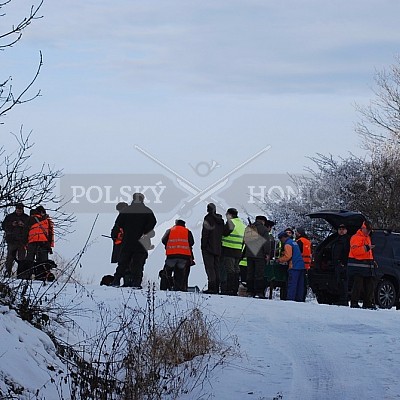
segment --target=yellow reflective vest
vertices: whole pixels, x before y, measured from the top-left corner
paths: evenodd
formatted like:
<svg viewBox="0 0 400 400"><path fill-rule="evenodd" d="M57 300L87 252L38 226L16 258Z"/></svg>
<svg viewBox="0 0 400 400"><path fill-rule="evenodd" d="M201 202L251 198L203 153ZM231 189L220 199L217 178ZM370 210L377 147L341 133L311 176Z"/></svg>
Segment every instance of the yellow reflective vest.
<svg viewBox="0 0 400 400"><path fill-rule="evenodd" d="M231 220L234 225L234 228L232 232L227 236L223 236L222 239L222 246L225 247L235 249L242 250L243 243L243 239L246 226L241 220L240 218L233 218Z"/></svg>

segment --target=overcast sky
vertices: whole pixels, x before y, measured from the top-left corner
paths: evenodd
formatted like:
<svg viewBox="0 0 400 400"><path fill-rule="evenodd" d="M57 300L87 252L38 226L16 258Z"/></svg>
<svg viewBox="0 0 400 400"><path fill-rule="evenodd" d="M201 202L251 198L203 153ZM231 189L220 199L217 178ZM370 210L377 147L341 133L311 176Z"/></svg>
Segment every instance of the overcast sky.
<svg viewBox="0 0 400 400"><path fill-rule="evenodd" d="M39 50L43 53L44 65L35 87L41 90L41 97L10 112L0 127L6 142L10 141L10 132L17 132L22 123L26 132L32 131L37 148L35 158L55 165L67 174L101 174L164 173L171 178L167 172L133 147L137 144L202 189L269 144L271 149L244 167L240 173L300 172L311 163L307 158L318 153L346 156L350 152L363 155L354 127L359 118L354 109L354 103L365 104L371 99L374 73L392 64L399 51L400 33L398 26L400 4L397 0L307 1L216 0L210 1L136 1L70 0L66 2L46 0L41 11L42 19L34 22L14 48L1 53L1 78L13 75L14 88L19 89L32 77L39 59ZM13 0L3 11L9 14L2 19L2 28L30 9L26 0ZM210 164L214 161L219 165L206 176L199 176L196 166ZM115 216L108 214L99 219L108 228ZM83 213L78 220L89 217Z"/></svg>

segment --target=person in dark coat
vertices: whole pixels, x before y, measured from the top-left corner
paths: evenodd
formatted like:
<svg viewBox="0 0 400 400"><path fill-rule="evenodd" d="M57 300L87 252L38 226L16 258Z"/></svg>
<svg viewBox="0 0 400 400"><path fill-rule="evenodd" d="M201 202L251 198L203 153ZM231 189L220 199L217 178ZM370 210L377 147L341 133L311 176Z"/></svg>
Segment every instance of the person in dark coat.
<svg viewBox="0 0 400 400"><path fill-rule="evenodd" d="M24 213L24 205L21 203L17 203L15 207L15 211L6 216L2 223L2 228L5 232L5 240L7 244L6 268L5 275L7 277L11 277L13 265L15 260L24 260L26 256L26 238L24 234L24 229L28 220L29 216Z"/></svg>
<svg viewBox="0 0 400 400"><path fill-rule="evenodd" d="M134 193L132 204L123 209L116 219L115 224L118 228L122 228L123 234L120 256L112 284L110 286L120 286L121 277L125 280L123 286L130 287L141 288L144 266L149 252L143 243L147 242L146 236L152 233L157 221L152 210L144 204L144 195L141 193Z"/></svg>
<svg viewBox="0 0 400 400"><path fill-rule="evenodd" d="M111 231L111 237L113 241L113 246L111 259L111 263L118 263L120 255L123 235L123 231L122 228L115 224L114 225ZM116 206L116 210L120 213L125 208L129 205L125 202L119 202Z"/></svg>
<svg viewBox="0 0 400 400"><path fill-rule="evenodd" d="M271 254L270 230L264 227L268 220L265 216L256 216L254 224L258 233L258 238L250 242L247 243L245 238L245 247L244 254L247 260L247 295L261 298L265 298L265 280L264 276L266 263L269 259Z"/></svg>
<svg viewBox="0 0 400 400"><path fill-rule="evenodd" d="M347 233L347 228L344 224L340 224L338 228L337 237L332 243L331 251L332 253L332 263L334 267L335 271L335 277L337 282L339 295L339 300L337 304L338 305L348 306L348 286L347 269L348 257L350 249L350 237Z"/></svg>
<svg viewBox="0 0 400 400"><path fill-rule="evenodd" d="M219 283L219 266L221 251L221 243L224 226L224 221L221 214L216 213L216 205L210 202L207 206L207 213L204 218L201 236L201 250L206 273L208 280L208 289L203 292L205 293L214 294L218 293Z"/></svg>

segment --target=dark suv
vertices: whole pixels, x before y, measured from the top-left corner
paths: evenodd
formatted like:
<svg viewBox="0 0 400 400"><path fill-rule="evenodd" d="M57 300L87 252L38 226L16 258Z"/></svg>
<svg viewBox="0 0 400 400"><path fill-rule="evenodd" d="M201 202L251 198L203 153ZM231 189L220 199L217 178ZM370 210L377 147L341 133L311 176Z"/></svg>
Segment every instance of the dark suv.
<svg viewBox="0 0 400 400"><path fill-rule="evenodd" d="M381 229L373 230L371 237L372 242L375 246L373 253L378 266L376 270L377 282L375 294L375 304L382 308L400 307L399 296L400 290L400 234ZM337 236L336 232L331 234L317 246L313 254L313 261L310 269L308 273L308 282L316 297L318 302L324 304L336 304L339 300L338 290L331 258L331 245ZM349 235L353 235L360 227L365 218L361 213L342 210L325 210L308 214L309 217L314 219L318 218L323 219L329 223L333 228L337 229L340 224L344 224L347 226ZM353 277L349 275L349 291L352 286Z"/></svg>

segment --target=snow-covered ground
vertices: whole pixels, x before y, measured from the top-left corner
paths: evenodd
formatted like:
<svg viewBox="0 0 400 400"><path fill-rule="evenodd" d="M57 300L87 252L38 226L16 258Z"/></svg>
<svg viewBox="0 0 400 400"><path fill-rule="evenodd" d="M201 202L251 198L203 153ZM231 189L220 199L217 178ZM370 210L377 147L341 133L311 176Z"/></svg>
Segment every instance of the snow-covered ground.
<svg viewBox="0 0 400 400"><path fill-rule="evenodd" d="M313 399L400 399L400 382L398 378L398 367L400 360L400 339L398 331L400 312L395 310L368 310L320 305L313 300L302 303L286 302L275 299L271 300L188 293L173 293L156 291L156 303L182 310L195 305L201 307L204 313L220 323L220 336L232 344L237 337L239 354L227 358L223 364L211 371L201 387L181 397L181 399L247 399L252 400L286 399L306 400ZM14 312L3 306L0 310L0 390L6 393L6 382L28 389L25 394L11 398L57 400L61 391L66 399L68 387L59 380L65 372L65 367L56 355L54 346L46 335L18 318ZM69 283L58 297L59 304L68 309L68 315L75 323L69 325L69 331L61 327L58 333L63 340L75 344L96 334L104 323L104 314L111 320L118 316L126 303L133 305L146 305L146 292L123 288L88 286L83 289ZM54 285L49 291L48 296L60 287Z"/></svg>

